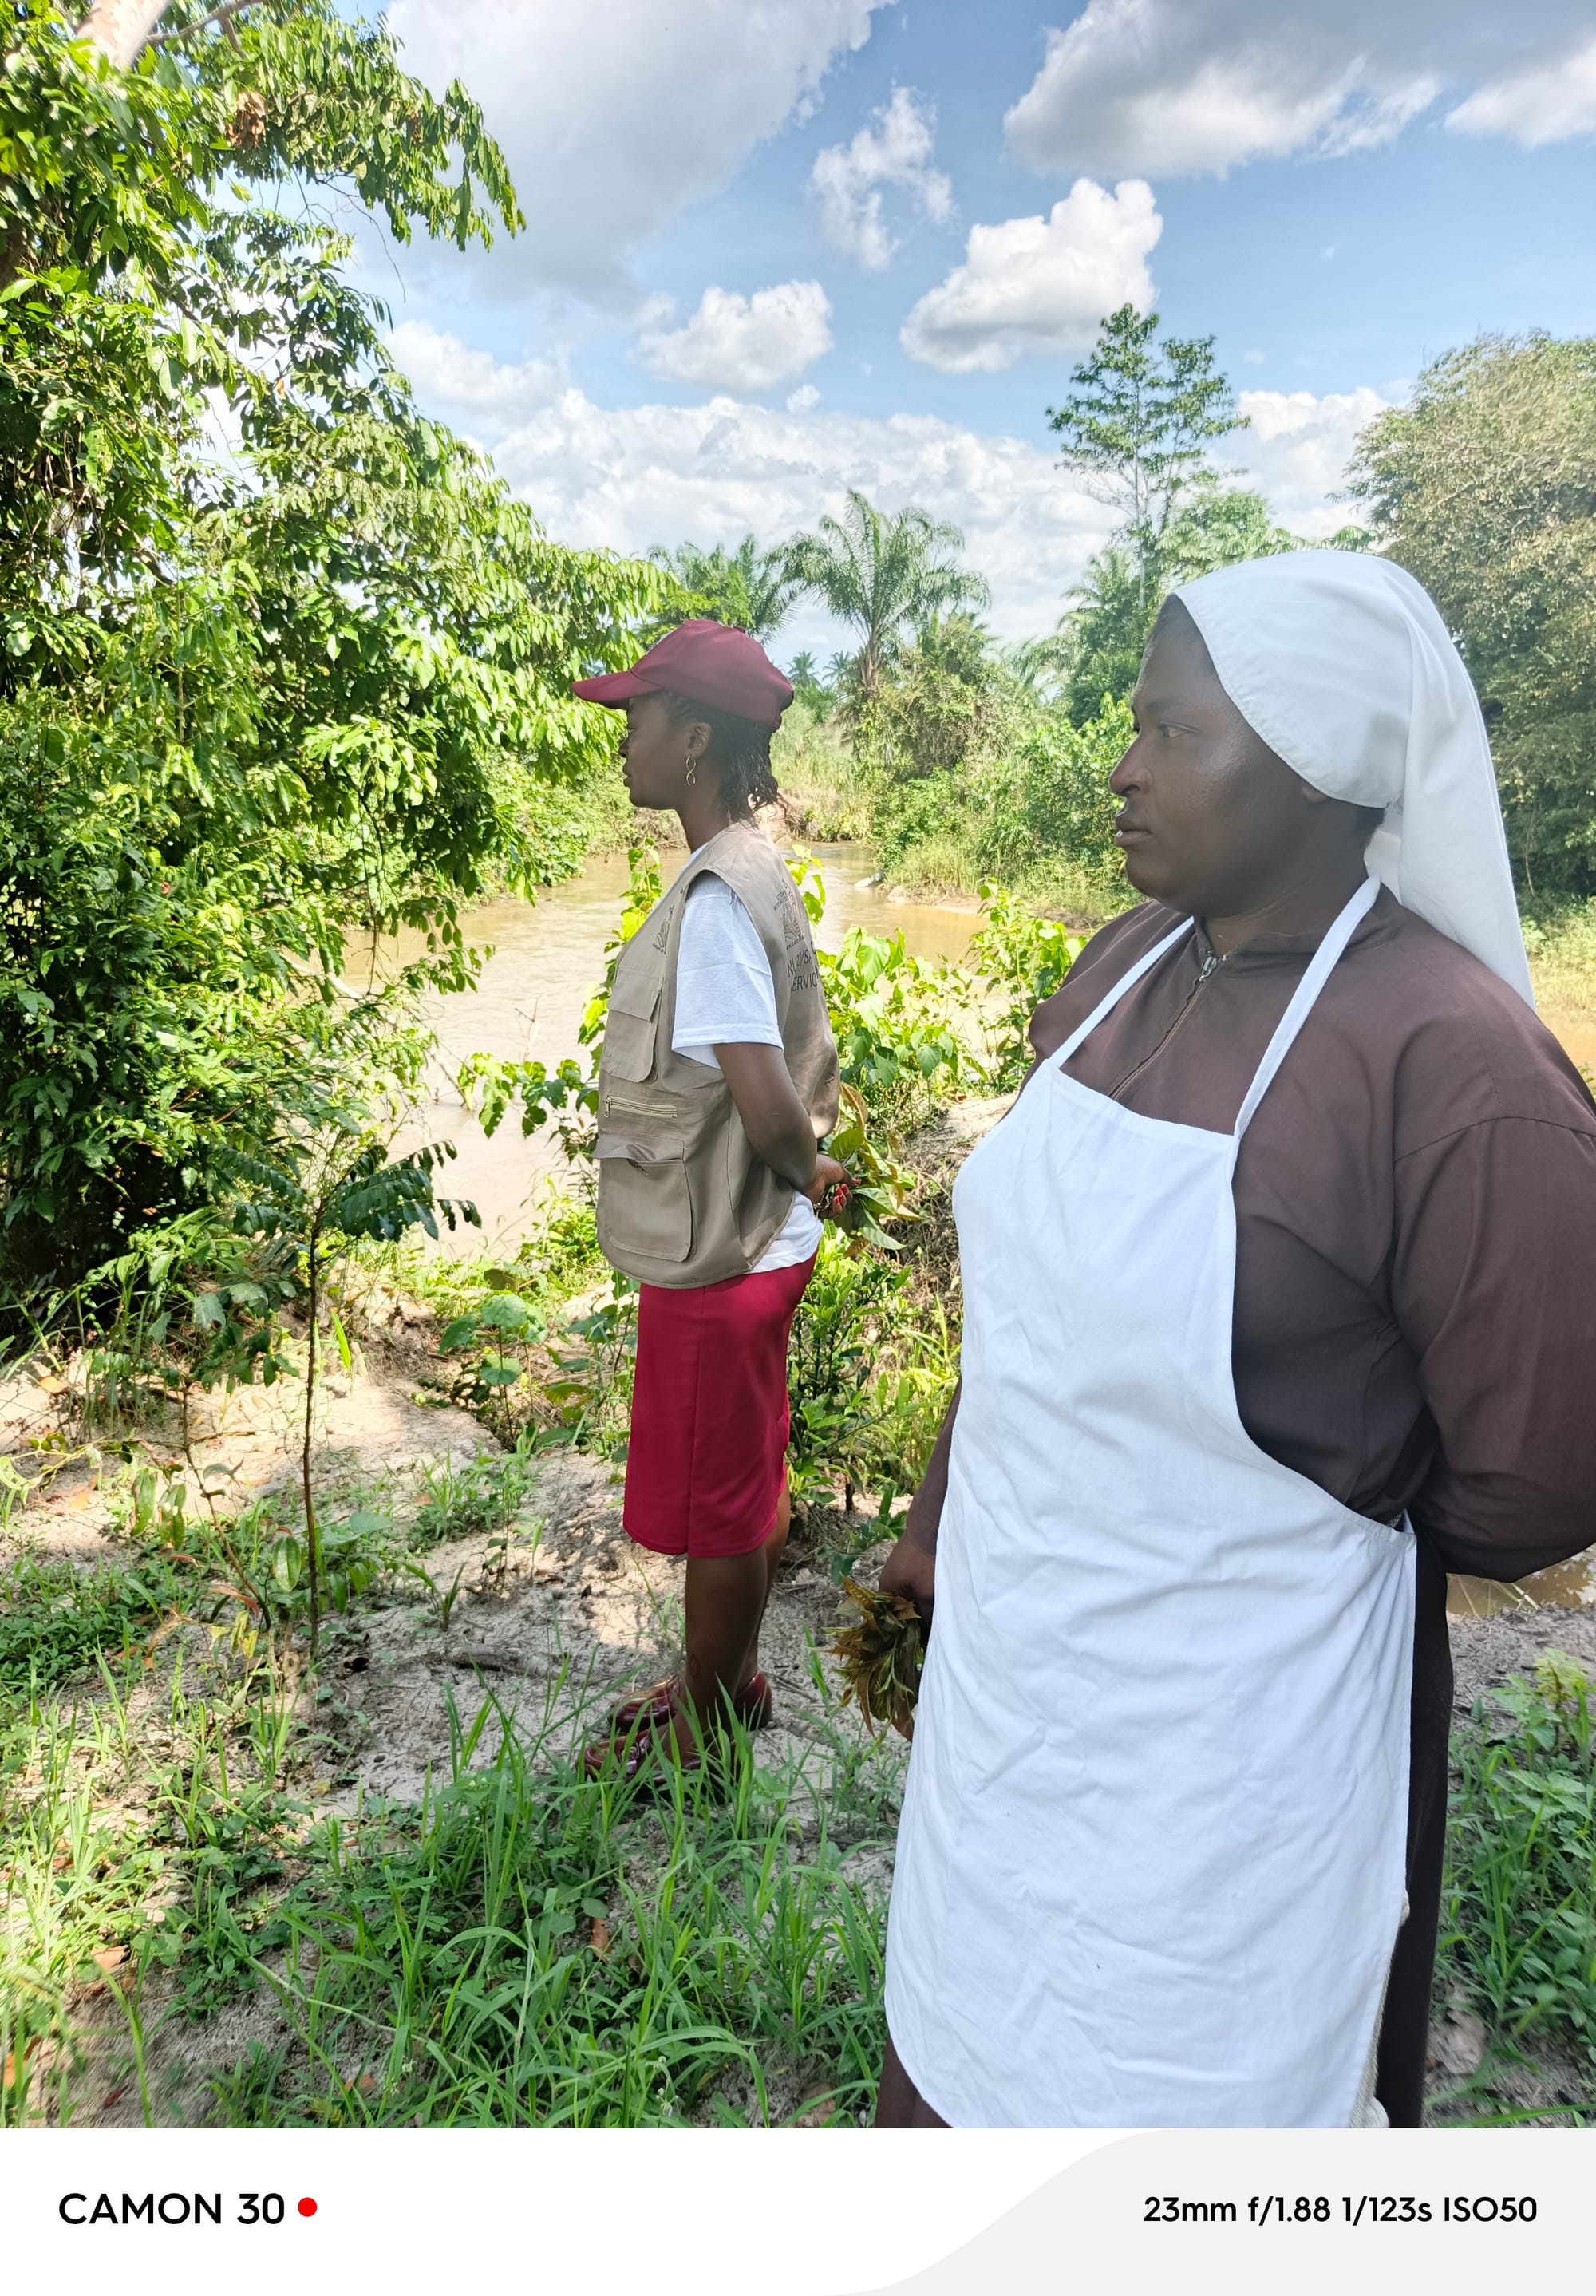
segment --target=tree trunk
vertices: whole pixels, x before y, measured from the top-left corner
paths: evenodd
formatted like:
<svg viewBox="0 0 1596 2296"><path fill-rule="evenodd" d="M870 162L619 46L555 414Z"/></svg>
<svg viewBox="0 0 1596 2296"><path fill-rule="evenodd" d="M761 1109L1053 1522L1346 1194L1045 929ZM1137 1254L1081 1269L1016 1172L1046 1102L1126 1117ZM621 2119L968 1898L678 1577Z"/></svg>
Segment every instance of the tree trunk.
<svg viewBox="0 0 1596 2296"><path fill-rule="evenodd" d="M164 13L170 0L94 0L76 35L86 42L120 70L130 70Z"/></svg>

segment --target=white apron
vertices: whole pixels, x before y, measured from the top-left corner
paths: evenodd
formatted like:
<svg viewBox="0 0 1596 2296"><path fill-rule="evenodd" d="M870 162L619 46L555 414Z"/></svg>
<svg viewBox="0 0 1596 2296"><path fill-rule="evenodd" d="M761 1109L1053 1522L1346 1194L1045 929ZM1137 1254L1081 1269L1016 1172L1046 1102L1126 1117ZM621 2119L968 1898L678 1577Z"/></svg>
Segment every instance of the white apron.
<svg viewBox="0 0 1596 2296"><path fill-rule="evenodd" d="M1232 1366L1235 1160L1246 1128L1378 887L1371 879L1330 930L1274 1034L1230 1136L1143 1117L1061 1073L1064 1062L1132 985L1190 929L1180 926L1118 982L967 1160L954 1190L965 1295L962 1384L937 1550L936 1617L917 1717L890 1909L886 1986L887 2022L909 2077L943 2120L973 2126L1347 2126L1354 2120L1403 1906L1414 1569L1412 1533L1358 1516L1253 1444L1238 1415Z"/></svg>

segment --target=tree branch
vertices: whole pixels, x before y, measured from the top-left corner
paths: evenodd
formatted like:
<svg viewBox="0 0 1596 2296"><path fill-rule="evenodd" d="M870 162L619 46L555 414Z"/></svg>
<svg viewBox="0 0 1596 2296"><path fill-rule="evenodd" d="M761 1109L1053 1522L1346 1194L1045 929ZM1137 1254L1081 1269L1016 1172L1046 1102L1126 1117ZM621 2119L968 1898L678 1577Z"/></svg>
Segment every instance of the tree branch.
<svg viewBox="0 0 1596 2296"><path fill-rule="evenodd" d="M148 44L156 47L180 42L202 30L215 25L230 23L231 20L247 9L254 6L272 4L272 0L225 0L225 4L217 7L206 15L193 21L155 35Z"/></svg>
<svg viewBox="0 0 1596 2296"><path fill-rule="evenodd" d="M121 71L129 70L151 36L170 0L95 0L75 34Z"/></svg>

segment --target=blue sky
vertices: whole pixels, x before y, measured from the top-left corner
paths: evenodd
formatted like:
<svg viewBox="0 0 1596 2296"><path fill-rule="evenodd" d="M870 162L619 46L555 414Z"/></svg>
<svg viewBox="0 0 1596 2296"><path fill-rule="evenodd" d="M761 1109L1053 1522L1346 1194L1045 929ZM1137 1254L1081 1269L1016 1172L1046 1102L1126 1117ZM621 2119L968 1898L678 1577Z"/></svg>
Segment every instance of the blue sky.
<svg viewBox="0 0 1596 2296"><path fill-rule="evenodd" d="M847 485L956 520L994 589L993 625L1007 636L1049 627L1109 514L1056 471L1044 421L1103 309L1131 299L1177 332L1211 332L1255 426L1235 447L1287 521L1311 535L1346 515L1330 501L1359 424L1406 390L1426 360L1482 329L1593 332L1592 223L1596 173L1596 20L1584 0L1535 0L1513 10L1453 0L1102 0L1044 12L1007 0L397 0L390 20L413 66L435 85L458 72L506 147L532 229L482 258L432 249L362 250L365 274L395 307L395 348L427 404L480 440L558 539L639 550L653 541L773 539L838 507Z"/></svg>

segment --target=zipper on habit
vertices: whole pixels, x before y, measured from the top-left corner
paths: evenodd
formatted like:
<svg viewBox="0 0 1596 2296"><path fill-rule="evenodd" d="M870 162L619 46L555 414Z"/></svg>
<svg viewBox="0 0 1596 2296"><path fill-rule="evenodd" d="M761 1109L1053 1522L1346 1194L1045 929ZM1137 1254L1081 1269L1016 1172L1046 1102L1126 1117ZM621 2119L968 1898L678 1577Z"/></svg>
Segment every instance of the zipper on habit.
<svg viewBox="0 0 1596 2296"><path fill-rule="evenodd" d="M1227 959L1218 956L1210 947L1187 998L1158 1043L1116 1086L1109 1097L1116 1103L1165 1051L1187 1020L1202 988Z"/></svg>

